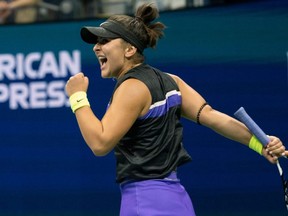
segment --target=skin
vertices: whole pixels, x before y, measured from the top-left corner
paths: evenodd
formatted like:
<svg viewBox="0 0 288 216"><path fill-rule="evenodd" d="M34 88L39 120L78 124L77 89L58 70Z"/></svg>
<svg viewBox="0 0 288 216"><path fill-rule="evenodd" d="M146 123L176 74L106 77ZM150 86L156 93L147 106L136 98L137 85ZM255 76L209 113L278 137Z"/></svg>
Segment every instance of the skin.
<svg viewBox="0 0 288 216"><path fill-rule="evenodd" d="M22 7L35 5L41 0L14 0L9 3L5 1L0 1L0 18L2 21L4 20L11 14L12 10L14 10Z"/></svg>
<svg viewBox="0 0 288 216"><path fill-rule="evenodd" d="M138 117L142 116L148 111L152 101L150 93L145 84L136 79L128 79L121 84L114 93L113 100L109 108L101 120L95 116L90 107L86 106L78 109L75 113L78 124L84 139L95 155L100 156L104 156L112 150L131 127ZM93 49L99 61L102 78L118 78L122 76L129 70L139 64L139 62L135 62L133 57L136 55L137 49L120 38L101 44L96 44ZM243 144L248 145L252 135L245 125L233 118L212 108L207 104L201 112L200 120L201 124L213 130L217 133L232 140ZM179 87L182 97L182 104L181 108L183 117L195 122L198 111L201 106L206 100L179 77L171 74L169 74L175 81ZM285 147L279 138L270 135L270 142L262 152L263 156L271 163L276 163L276 160L285 152ZM66 87L66 91L69 97L74 93L78 91L83 91L87 92L89 82L88 78L82 73L78 73L70 78L67 82ZM107 59L107 63L103 63L102 59Z"/></svg>

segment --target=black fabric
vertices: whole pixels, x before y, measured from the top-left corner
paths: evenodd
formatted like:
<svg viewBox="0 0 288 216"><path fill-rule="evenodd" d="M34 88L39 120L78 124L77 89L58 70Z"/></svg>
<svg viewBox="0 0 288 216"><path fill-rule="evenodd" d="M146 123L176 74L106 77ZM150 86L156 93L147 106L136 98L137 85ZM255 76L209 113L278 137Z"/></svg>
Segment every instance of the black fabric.
<svg viewBox="0 0 288 216"><path fill-rule="evenodd" d="M182 135L183 129L180 122L181 112L180 108L181 104L170 108L164 115L144 118L138 118L137 120L128 132L120 141L115 148L115 154L117 162L117 176L116 181L121 182L128 180L155 179L164 177L171 172L177 169L177 167L191 160L191 158L182 145ZM145 64L131 70L118 80L114 92L126 79L135 78L145 83L150 91L152 98L152 104L165 100L166 93L174 90L179 91L178 86L170 76Z"/></svg>
<svg viewBox="0 0 288 216"><path fill-rule="evenodd" d="M114 38L121 38L128 42L134 46L138 49L140 53L142 53L146 47L145 43L144 43L134 34L130 31L127 30L124 26L117 22L109 20L104 22L99 26L101 27L87 27L87 26L82 28L80 34L81 34L81 38L86 42L92 44L96 44L97 42L98 37L109 38L113 39Z"/></svg>

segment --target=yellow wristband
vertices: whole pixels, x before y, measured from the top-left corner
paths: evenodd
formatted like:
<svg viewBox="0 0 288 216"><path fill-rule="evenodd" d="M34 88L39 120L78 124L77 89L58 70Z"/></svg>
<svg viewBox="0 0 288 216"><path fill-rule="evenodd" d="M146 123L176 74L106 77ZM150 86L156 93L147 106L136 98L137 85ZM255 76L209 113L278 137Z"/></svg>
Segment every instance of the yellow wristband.
<svg viewBox="0 0 288 216"><path fill-rule="evenodd" d="M82 91L78 91L80 92L77 92L73 94L69 97L69 101L73 112L74 114L76 110L85 106L89 106L90 108L90 104L88 100L86 92Z"/></svg>
<svg viewBox="0 0 288 216"><path fill-rule="evenodd" d="M253 135L250 140L249 143L249 148L253 150L261 155L262 155L262 152L263 146L259 140Z"/></svg>

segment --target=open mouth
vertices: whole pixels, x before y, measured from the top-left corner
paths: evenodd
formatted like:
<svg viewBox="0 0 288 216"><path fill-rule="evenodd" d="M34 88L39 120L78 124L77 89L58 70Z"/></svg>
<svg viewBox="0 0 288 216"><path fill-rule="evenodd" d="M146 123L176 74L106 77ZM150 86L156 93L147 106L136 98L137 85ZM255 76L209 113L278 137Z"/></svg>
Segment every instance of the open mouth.
<svg viewBox="0 0 288 216"><path fill-rule="evenodd" d="M107 58L103 56L100 56L98 57L99 61L101 67L105 65L107 62Z"/></svg>

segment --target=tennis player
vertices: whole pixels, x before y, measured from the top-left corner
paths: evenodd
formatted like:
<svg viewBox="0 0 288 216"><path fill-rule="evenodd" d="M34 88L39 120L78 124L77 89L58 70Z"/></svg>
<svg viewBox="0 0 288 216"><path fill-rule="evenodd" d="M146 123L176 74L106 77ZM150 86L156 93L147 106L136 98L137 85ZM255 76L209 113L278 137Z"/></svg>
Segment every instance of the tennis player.
<svg viewBox="0 0 288 216"><path fill-rule="evenodd" d="M89 80L83 73L76 74L69 79L66 86L66 90L69 97L72 110L75 115L84 139L95 155L102 157L114 149L117 163L117 181L120 185L122 198L121 199L120 216L156 216L191 216L195 215L191 200L177 177L177 168L191 160L182 143L182 126L180 122L181 117L203 125L228 138L248 146L264 156L269 162L273 163L285 152L285 147L277 137L270 136L270 142L265 150L260 143L241 122L225 114L215 110L192 88L177 76L165 73L145 63L143 53L146 48L155 48L158 40L163 36L164 24L155 20L159 15L157 9L151 4L144 4L138 8L134 17L123 15L114 15L110 17L98 27L82 27L81 32L82 39L86 42L94 45L93 49L99 62L102 78L117 78L117 83L107 110L102 119L97 118L91 109L86 93L88 88Z"/></svg>

